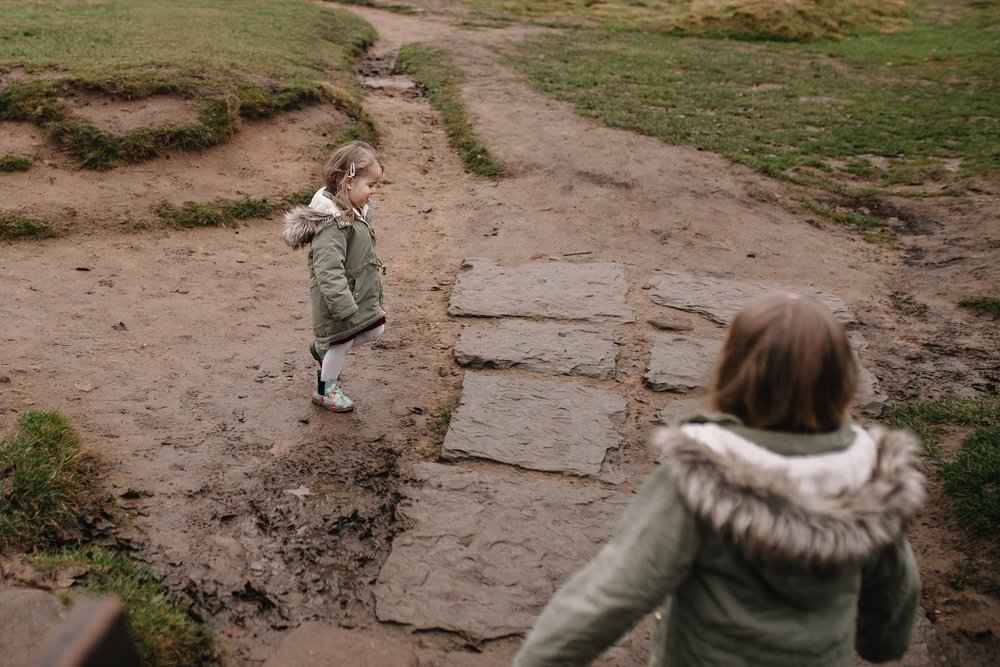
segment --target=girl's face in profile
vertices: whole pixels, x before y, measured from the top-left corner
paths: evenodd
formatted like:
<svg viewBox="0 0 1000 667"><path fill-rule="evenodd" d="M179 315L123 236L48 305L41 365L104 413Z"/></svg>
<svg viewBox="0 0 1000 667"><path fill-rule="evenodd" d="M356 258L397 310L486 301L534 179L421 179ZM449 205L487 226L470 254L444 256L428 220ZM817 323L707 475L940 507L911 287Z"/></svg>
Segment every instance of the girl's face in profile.
<svg viewBox="0 0 1000 667"><path fill-rule="evenodd" d="M348 185L348 197L352 206L360 210L369 202L382 176L383 170L376 162L352 180L354 181Z"/></svg>

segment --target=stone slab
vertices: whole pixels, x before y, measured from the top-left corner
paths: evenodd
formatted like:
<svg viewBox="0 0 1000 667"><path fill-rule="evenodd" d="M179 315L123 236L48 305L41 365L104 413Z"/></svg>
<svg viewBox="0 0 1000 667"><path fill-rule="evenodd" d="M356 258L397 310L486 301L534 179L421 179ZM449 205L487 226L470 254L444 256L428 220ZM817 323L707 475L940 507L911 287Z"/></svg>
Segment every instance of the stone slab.
<svg viewBox="0 0 1000 667"><path fill-rule="evenodd" d="M625 304L628 287L625 266L615 263L572 263L550 262L532 263L514 267L502 267L489 259L466 259L452 289L448 312L452 316L507 317L527 317L577 320L635 322L635 312Z"/></svg>
<svg viewBox="0 0 1000 667"><path fill-rule="evenodd" d="M405 645L382 635L368 634L364 632L353 632L319 622L306 622L286 635L270 657L265 661L262 667L328 667L333 664L355 667L419 667L420 662L416 654Z"/></svg>
<svg viewBox="0 0 1000 667"><path fill-rule="evenodd" d="M31 665L38 658L46 639L52 633L56 631L69 613L57 597L51 593L36 589L0 587L0 654L3 658L0 663L12 665Z"/></svg>
<svg viewBox="0 0 1000 667"><path fill-rule="evenodd" d="M650 359L643 379L646 386L655 391L666 391L678 393L688 393L709 388L712 384L712 374L722 346L722 340L698 338L683 335L651 334L646 337L651 347Z"/></svg>
<svg viewBox="0 0 1000 667"><path fill-rule="evenodd" d="M622 446L623 438L614 425L626 419L626 401L619 395L566 382L517 378L466 372L458 406L452 415L442 448L442 457L447 460L462 458L483 458L535 470L598 477L607 451Z"/></svg>
<svg viewBox="0 0 1000 667"><path fill-rule="evenodd" d="M849 325L856 323L856 318L849 304L841 298L811 287L776 283L736 281L665 270L658 270L649 281L652 287L649 292L650 299L657 304L701 315L717 324L726 326L745 305L756 297L765 293L779 291L795 293L813 297L825 304L842 323Z"/></svg>
<svg viewBox="0 0 1000 667"><path fill-rule="evenodd" d="M474 639L489 639L527 632L548 600L567 577L588 562L610 536L632 495L555 479L539 481L431 463L419 463L414 468L416 484L403 488L404 498L397 509L411 526L394 539L392 550L375 584L376 614L381 621L405 624L420 629L439 629L457 632Z"/></svg>
<svg viewBox="0 0 1000 667"><path fill-rule="evenodd" d="M614 378L617 353L617 335L613 330L596 326L583 326L567 324L534 322L507 319L492 327L471 326L462 331L454 347L453 354L458 363L466 367L503 369L514 368L556 375L576 375L605 379Z"/></svg>

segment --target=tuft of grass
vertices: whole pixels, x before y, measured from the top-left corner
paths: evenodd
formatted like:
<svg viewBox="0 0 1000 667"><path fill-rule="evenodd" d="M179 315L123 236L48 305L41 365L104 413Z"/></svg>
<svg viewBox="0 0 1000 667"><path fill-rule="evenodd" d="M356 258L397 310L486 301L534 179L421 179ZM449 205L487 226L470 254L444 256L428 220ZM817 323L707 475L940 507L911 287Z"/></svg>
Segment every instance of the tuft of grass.
<svg viewBox="0 0 1000 667"><path fill-rule="evenodd" d="M919 437L929 455L936 457L940 455L940 442L946 431L946 427L976 427L997 422L1000 418L1000 396L988 396L977 399L967 400L901 404L887 408L883 420L889 427L911 430Z"/></svg>
<svg viewBox="0 0 1000 667"><path fill-rule="evenodd" d="M239 200L219 199L207 203L187 202L180 207L167 204L160 205L156 212L168 224L183 228L208 227L231 227L239 220L264 217L286 204L287 199L244 198Z"/></svg>
<svg viewBox="0 0 1000 667"><path fill-rule="evenodd" d="M102 169L150 159L169 149L195 150L217 145L238 132L241 120L269 117L282 112L327 100L353 119L360 119L362 92L352 68L353 61L375 40L373 27L348 12L322 7L306 0L225 2L221 0L180 0L168 3L151 0L114 1L95 3L57 3L47 0L27 3L4 3L0 28L0 66L23 69L28 78L13 81L0 90L0 119L32 122L46 130L49 136L85 168ZM201 101L199 121L195 124L140 129L123 134L104 131L71 114L71 99L81 94L98 94L129 101L160 94ZM176 35L184 35L184 48L177 48ZM47 72L46 78L31 79L32 74Z"/></svg>
<svg viewBox="0 0 1000 667"><path fill-rule="evenodd" d="M11 154L0 156L0 172L28 171L34 162L30 156Z"/></svg>
<svg viewBox="0 0 1000 667"><path fill-rule="evenodd" d="M982 295L978 296L968 297L959 300L958 305L981 315L990 315L994 319L1000 318L1000 296L992 295Z"/></svg>
<svg viewBox="0 0 1000 667"><path fill-rule="evenodd" d="M443 440L449 428L453 410L449 406L442 409L442 411L430 422L429 427L431 432L437 440Z"/></svg>
<svg viewBox="0 0 1000 667"><path fill-rule="evenodd" d="M964 440L961 450L956 458L941 467L946 490L956 499L959 521L974 534L988 536L1000 546L1000 422L978 427Z"/></svg>
<svg viewBox="0 0 1000 667"><path fill-rule="evenodd" d="M868 35L812 43L746 42L653 34L634 24L627 30L580 29L536 36L518 44L510 61L538 90L572 104L580 114L607 125L723 155L768 176L834 191L854 183L906 194L913 185L954 178L992 175L998 171L997 135L1000 124L1000 91L994 83L1000 59L994 33L987 28L996 22L995 11L969 9L952 22L916 23L909 32L890 36ZM959 166L955 175L942 168L946 160Z"/></svg>
<svg viewBox="0 0 1000 667"><path fill-rule="evenodd" d="M78 434L66 419L57 413L45 411L29 411L22 416L12 433L0 441L0 549L35 545L59 538L73 527L84 505L92 500L96 492L96 475L93 462L84 454Z"/></svg>
<svg viewBox="0 0 1000 667"><path fill-rule="evenodd" d="M127 558L108 550L94 547L85 547L56 552L46 552L31 559L32 565L42 573L52 572L68 568L85 571L81 588L69 597L114 595L123 602L130 630L137 647L141 664L145 667L191 667L213 664L213 639L208 630L196 621L178 604L172 600L169 592L160 585L149 571Z"/></svg>
<svg viewBox="0 0 1000 667"><path fill-rule="evenodd" d="M476 136L464 106L459 99L459 86L462 81L462 74L444 50L417 43L406 44L400 51L398 63L401 69L425 87L428 100L442 115L447 135L452 146L459 154L467 171L486 178L498 179L504 176L505 171L503 165L493 157Z"/></svg>
<svg viewBox="0 0 1000 667"><path fill-rule="evenodd" d="M36 240L56 237L58 234L46 222L12 211L0 210L0 240L14 241L27 240Z"/></svg>

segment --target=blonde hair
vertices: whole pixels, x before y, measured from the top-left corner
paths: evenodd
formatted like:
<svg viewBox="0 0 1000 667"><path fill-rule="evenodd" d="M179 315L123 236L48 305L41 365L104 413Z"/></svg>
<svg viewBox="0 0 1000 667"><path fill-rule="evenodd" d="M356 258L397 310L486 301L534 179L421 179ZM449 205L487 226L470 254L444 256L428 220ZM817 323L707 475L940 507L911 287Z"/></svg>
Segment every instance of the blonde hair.
<svg viewBox="0 0 1000 667"><path fill-rule="evenodd" d="M759 298L741 310L732 323L717 367L715 387L711 399L713 408L737 416L748 427L793 432L820 432L834 430L843 425L851 401L857 388L857 369L845 330L826 307L813 299L794 294L771 294Z"/></svg>
<svg viewBox="0 0 1000 667"><path fill-rule="evenodd" d="M342 145L335 150L323 168L323 179L326 190L331 194L347 215L353 215L353 208L348 197L347 184L349 179L357 178L375 165L382 169L382 165L378 158L374 148L368 143L361 141L352 141Z"/></svg>

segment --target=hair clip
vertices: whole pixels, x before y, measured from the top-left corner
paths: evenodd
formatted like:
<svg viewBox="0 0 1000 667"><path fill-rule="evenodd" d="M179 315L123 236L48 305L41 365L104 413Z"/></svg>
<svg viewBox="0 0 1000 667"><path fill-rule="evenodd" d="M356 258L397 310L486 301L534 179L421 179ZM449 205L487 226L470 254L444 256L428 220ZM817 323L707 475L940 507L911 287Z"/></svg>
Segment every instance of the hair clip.
<svg viewBox="0 0 1000 667"><path fill-rule="evenodd" d="M355 177L356 173L355 163L353 161L350 165L348 175L350 177Z"/></svg>

